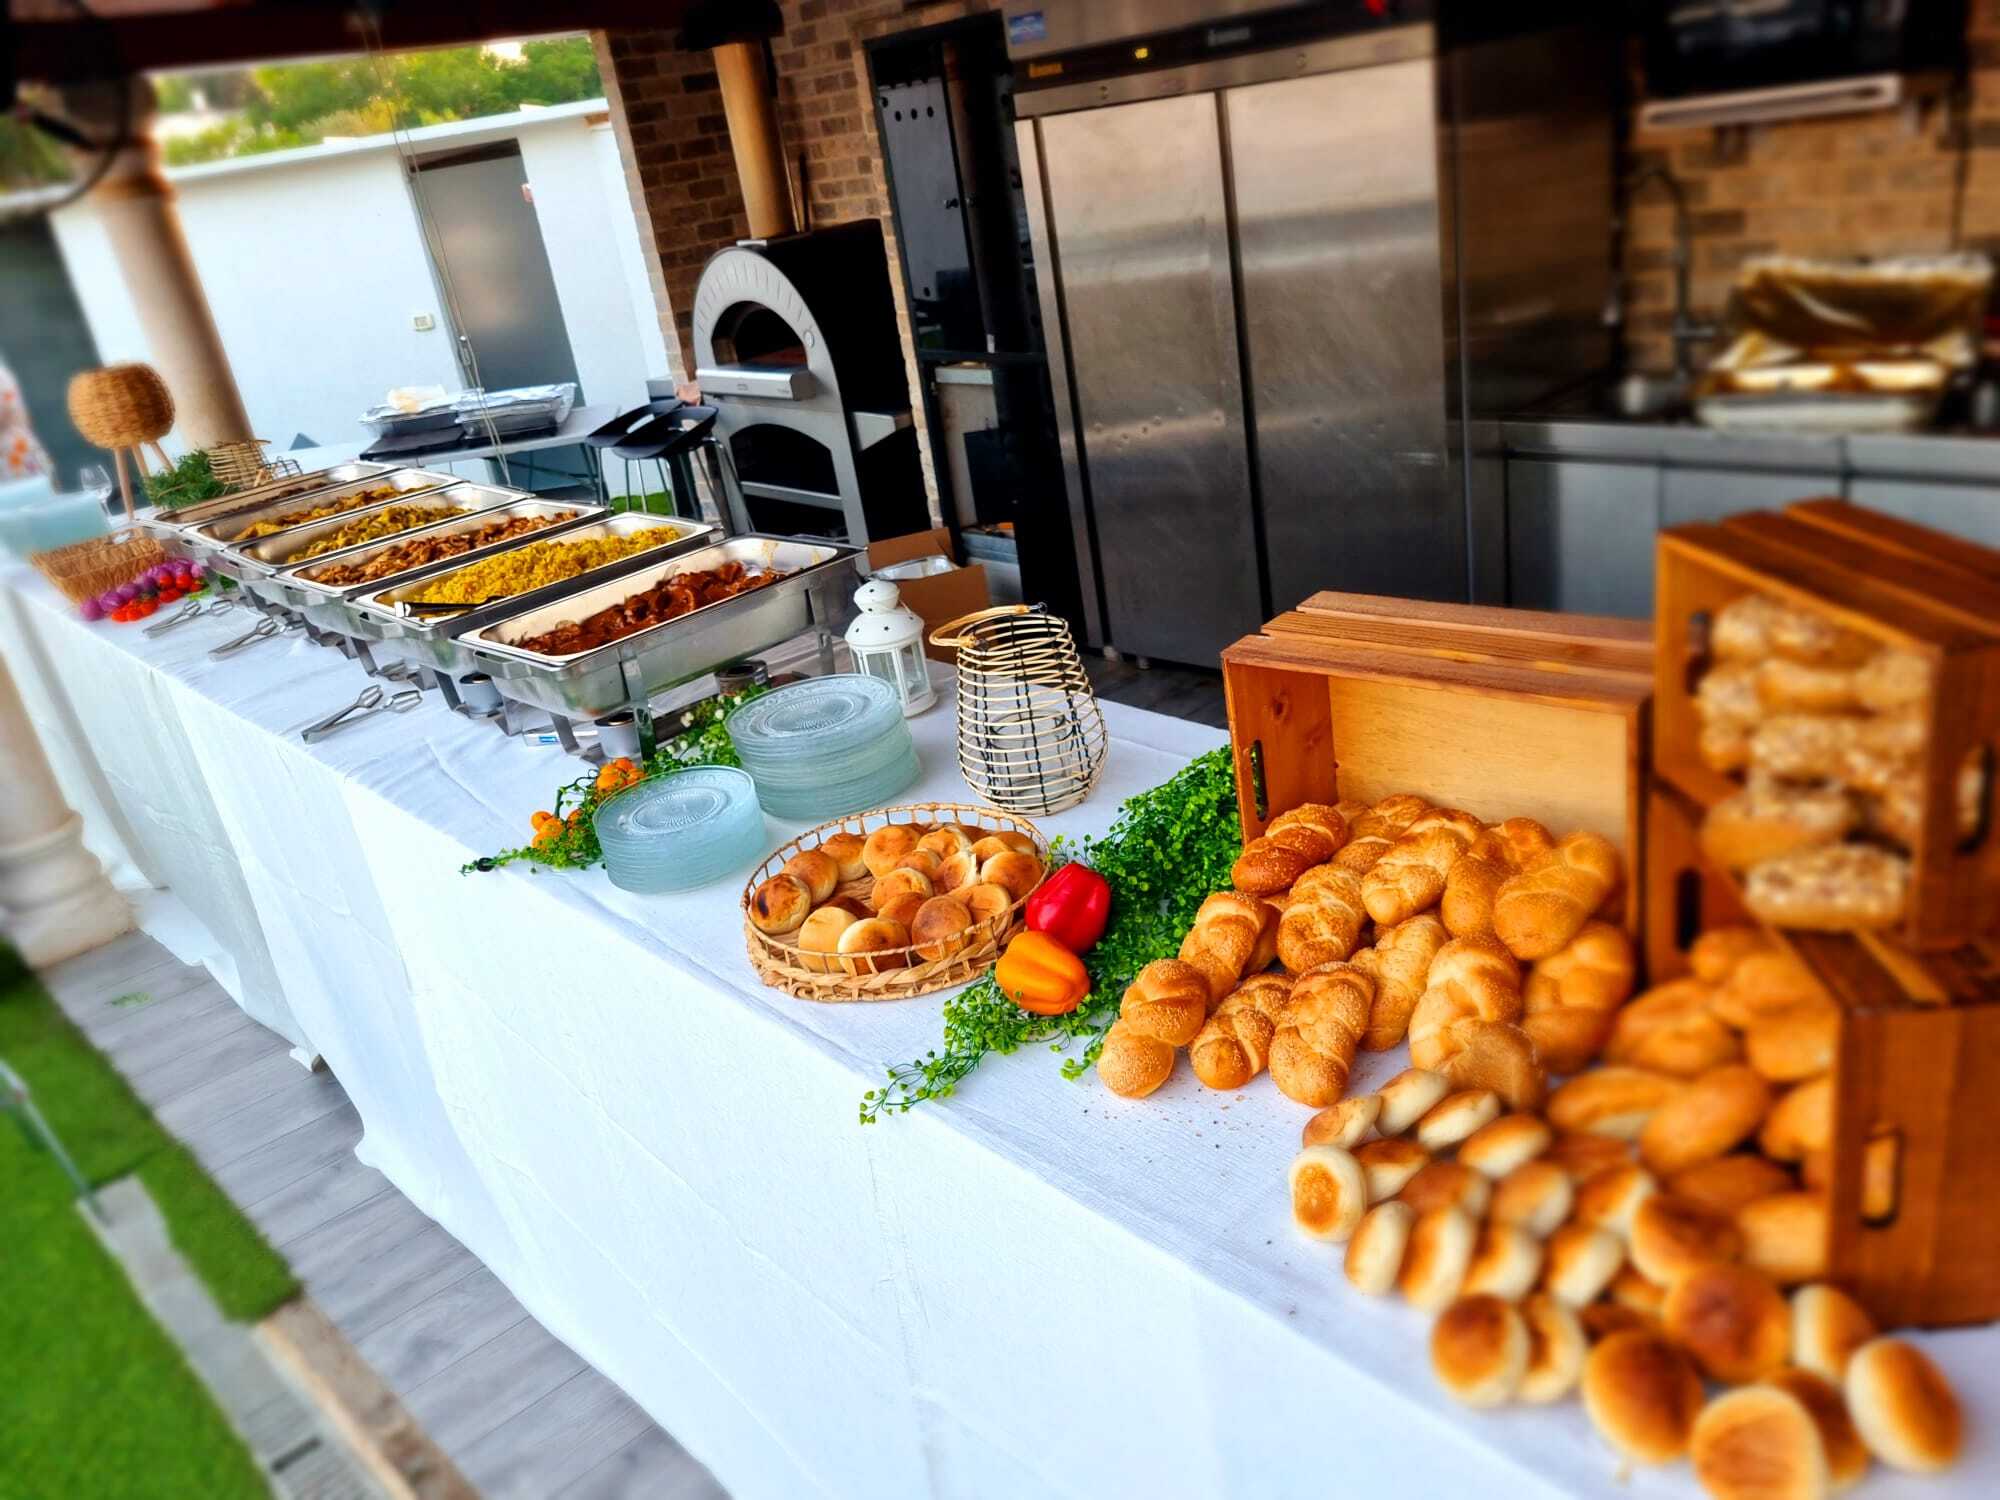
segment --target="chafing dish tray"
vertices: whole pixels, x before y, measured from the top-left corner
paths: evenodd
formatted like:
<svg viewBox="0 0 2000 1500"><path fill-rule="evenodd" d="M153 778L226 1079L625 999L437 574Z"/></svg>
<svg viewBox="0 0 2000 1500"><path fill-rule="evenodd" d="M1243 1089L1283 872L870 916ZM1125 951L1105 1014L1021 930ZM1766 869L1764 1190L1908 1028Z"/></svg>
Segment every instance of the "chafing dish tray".
<svg viewBox="0 0 2000 1500"><path fill-rule="evenodd" d="M453 559L450 565L390 582L374 584L345 597L358 639L386 641L390 656L457 674L480 670L458 646L461 635L534 606L550 602L713 542L717 528L708 524L636 511L602 516L553 538L534 533L491 549L494 554L547 539L569 544L604 537L618 537L659 526L673 526L681 535L675 540L541 588L449 614L416 613L408 605L409 596L484 558Z"/></svg>
<svg viewBox="0 0 2000 1500"><path fill-rule="evenodd" d="M525 608L461 637L459 642L508 698L572 718L594 717L648 701L653 695L747 655L770 648L813 627L830 628L850 613L858 548L779 537L747 535L678 556L546 604ZM544 656L516 644L557 626L614 606L672 575L718 567L728 561L789 574L779 581L697 609L593 649L564 656Z"/></svg>
<svg viewBox="0 0 2000 1500"><path fill-rule="evenodd" d="M264 484L171 510L157 511L140 518L138 525L154 534L171 540L189 529L227 515L261 507L280 499L296 499L318 490L377 477L392 470L392 464L354 461L299 475L274 479Z"/></svg>
<svg viewBox="0 0 2000 1500"><path fill-rule="evenodd" d="M455 475L404 467L364 479L263 503L248 509L236 511L184 529L179 540L204 556L219 571L234 577L227 563L242 554L240 549L265 538L242 539L243 533L253 526L302 509L314 509L328 505L347 505L340 514L349 515L382 504L397 503L462 481ZM361 503L350 503L366 491L385 488L395 493Z"/></svg>

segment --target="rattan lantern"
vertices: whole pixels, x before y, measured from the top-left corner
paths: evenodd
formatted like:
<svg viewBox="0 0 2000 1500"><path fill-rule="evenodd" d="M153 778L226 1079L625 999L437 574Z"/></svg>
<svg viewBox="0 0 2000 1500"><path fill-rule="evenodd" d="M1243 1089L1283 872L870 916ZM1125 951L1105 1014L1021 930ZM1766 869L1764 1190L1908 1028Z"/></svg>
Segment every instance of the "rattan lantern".
<svg viewBox="0 0 2000 1500"><path fill-rule="evenodd" d="M128 521L135 515L132 488L125 464L128 452L141 477L146 473L141 444L150 445L163 470L172 468L158 442L173 428L175 405L164 381L152 367L141 363L126 363L78 373L70 382L67 393L68 412L78 432L96 446L111 451Z"/></svg>
<svg viewBox="0 0 2000 1500"><path fill-rule="evenodd" d="M1103 717L1066 622L1041 606L1011 605L979 611L938 627L931 642L957 651L958 761L964 781L989 805L1013 812L1048 815L1084 801L1101 774L1108 743Z"/></svg>

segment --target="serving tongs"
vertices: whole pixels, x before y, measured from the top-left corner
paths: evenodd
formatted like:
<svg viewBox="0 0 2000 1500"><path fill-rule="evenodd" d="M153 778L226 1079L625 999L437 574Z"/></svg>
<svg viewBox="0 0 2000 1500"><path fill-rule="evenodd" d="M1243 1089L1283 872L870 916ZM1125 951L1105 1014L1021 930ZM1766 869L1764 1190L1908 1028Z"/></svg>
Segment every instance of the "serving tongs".
<svg viewBox="0 0 2000 1500"><path fill-rule="evenodd" d="M285 621L273 616L267 616L249 631L242 635L211 649L208 654L213 658L222 658L277 636L302 634L306 628L303 621Z"/></svg>
<svg viewBox="0 0 2000 1500"><path fill-rule="evenodd" d="M212 616L235 607L237 602L233 597L220 596L212 598L190 600L169 616L142 627L142 634L148 637L155 637L198 617Z"/></svg>
<svg viewBox="0 0 2000 1500"><path fill-rule="evenodd" d="M454 602L436 601L422 602L411 600L399 601L396 606L399 615L422 617L439 617L466 612L505 600L514 595L501 595L469 602Z"/></svg>
<svg viewBox="0 0 2000 1500"><path fill-rule="evenodd" d="M350 704L301 730L301 739L307 743L314 743L377 713L403 713L414 709L422 700L422 690L415 688L402 689L392 695L386 694L381 686L371 684Z"/></svg>

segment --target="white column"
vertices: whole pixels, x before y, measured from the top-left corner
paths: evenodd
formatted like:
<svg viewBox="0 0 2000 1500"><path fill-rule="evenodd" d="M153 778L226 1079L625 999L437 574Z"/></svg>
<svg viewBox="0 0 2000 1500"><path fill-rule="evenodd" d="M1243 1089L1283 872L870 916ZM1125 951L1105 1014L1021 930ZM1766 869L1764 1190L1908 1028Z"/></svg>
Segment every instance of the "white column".
<svg viewBox="0 0 2000 1500"><path fill-rule="evenodd" d="M0 659L0 927L30 965L42 968L99 946L130 929L134 922L128 902L111 886L95 856L81 845L82 821L65 803L4 659Z"/></svg>

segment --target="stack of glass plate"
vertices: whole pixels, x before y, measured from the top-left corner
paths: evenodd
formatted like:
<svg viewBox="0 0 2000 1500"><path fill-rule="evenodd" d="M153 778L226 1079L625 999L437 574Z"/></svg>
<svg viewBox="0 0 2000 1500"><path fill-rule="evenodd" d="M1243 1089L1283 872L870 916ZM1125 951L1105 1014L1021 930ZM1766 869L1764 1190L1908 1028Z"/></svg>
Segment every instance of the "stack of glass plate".
<svg viewBox="0 0 2000 1500"><path fill-rule="evenodd" d="M919 768L915 747L895 689L884 680L858 673L808 679L776 690L742 705L728 718L727 727L742 764L755 781L757 797L766 812L788 820L814 822L886 804L916 780Z"/></svg>
<svg viewBox="0 0 2000 1500"><path fill-rule="evenodd" d="M767 837L763 817L750 776L734 768L706 765L650 779L606 801L592 820L612 883L623 890L648 894L695 889L754 863L766 851Z"/></svg>

